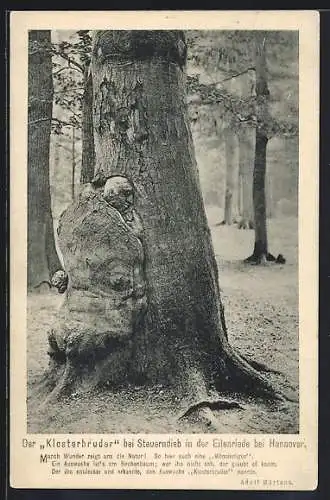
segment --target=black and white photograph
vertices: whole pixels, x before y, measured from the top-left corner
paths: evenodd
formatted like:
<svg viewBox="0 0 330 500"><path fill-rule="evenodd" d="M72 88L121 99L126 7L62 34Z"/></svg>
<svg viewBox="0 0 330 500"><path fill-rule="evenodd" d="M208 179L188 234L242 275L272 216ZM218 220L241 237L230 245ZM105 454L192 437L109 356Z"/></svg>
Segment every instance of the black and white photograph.
<svg viewBox="0 0 330 500"><path fill-rule="evenodd" d="M27 423L28 433L211 433L294 434L299 432L298 197L299 162L299 32L294 30L28 30L27 353Z"/></svg>
<svg viewBox="0 0 330 500"><path fill-rule="evenodd" d="M70 488L244 490L314 490L318 479L318 220L319 20L317 12L103 11L24 11L12 13L10 28L10 422L10 485L15 488Z"/></svg>

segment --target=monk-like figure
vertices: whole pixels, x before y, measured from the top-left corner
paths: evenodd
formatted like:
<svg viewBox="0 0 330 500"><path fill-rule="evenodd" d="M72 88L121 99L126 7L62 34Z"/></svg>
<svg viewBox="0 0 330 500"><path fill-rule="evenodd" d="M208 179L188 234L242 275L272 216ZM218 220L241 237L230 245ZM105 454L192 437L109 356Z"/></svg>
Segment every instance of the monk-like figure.
<svg viewBox="0 0 330 500"><path fill-rule="evenodd" d="M58 233L65 269L68 275L68 286L63 304L59 312L57 321L49 335L49 354L51 358L51 370L55 387L53 391L56 395L82 384L89 388L99 383L116 383L127 377L127 373L131 360L134 335L141 326L147 305L146 298L144 264L144 253L142 239L143 227L140 219L134 208L134 189L128 178L121 176L113 176L108 179L102 189L95 189L90 186L80 196L77 202L71 205L61 216Z"/></svg>

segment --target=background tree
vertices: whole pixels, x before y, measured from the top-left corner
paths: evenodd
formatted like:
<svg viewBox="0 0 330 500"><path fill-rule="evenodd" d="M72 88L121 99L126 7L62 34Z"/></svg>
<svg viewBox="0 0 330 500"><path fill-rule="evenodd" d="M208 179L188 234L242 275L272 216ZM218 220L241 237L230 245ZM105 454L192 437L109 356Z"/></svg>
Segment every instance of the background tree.
<svg viewBox="0 0 330 500"><path fill-rule="evenodd" d="M255 36L256 88L256 111L257 125L255 131L256 135L255 142L255 154L253 180L253 200L254 212L255 240L253 254L245 261L260 263L262 259L275 261L275 259L268 251L267 225L266 222L266 196L265 189L266 167L266 158L268 138L268 133L267 126L270 122L269 109L269 98L270 94L268 86L266 55L266 34L262 31L256 31Z"/></svg>
<svg viewBox="0 0 330 500"><path fill-rule="evenodd" d="M209 107L208 113L198 113L200 124L198 135L194 132L194 141L199 149L199 135L205 144L207 139L210 147L214 149L214 140L207 138L209 133L206 122L214 119L214 109L218 110L217 122L222 122L227 112L232 114L232 130L240 139L240 166L241 218L238 227L252 227L251 221L252 210L252 177L254 158L254 146L256 121L255 112L255 63L254 32L241 30L224 32L207 31L203 32L187 32L190 51L189 62L189 74L195 77L188 80L189 93L193 96L199 96L199 100L191 99L192 106L197 109L204 105ZM298 41L297 34L293 32L269 32L268 59L268 71L271 77L269 108L269 117L271 122L267 125L270 139L268 174L266 195L276 203L283 197L293 197L288 191L292 185L295 177L293 168L297 169L297 165L288 163L283 151L289 146L294 150L296 142L293 138L297 136L298 82L297 53ZM206 154L204 150L199 162L205 162ZM220 141L217 147L222 147ZM243 205L245 213L243 218ZM269 208L273 210L269 202Z"/></svg>
<svg viewBox="0 0 330 500"><path fill-rule="evenodd" d="M55 107L53 119L53 125L54 141L60 142L62 148L69 153L71 168L71 196L74 196L75 188L80 176L83 182L88 182L91 178L94 166L94 150L91 120L92 92L90 73L89 69L91 46L91 38L88 30L82 30L77 32L63 31L54 33L52 47L54 66L53 72L55 85L54 100Z"/></svg>
<svg viewBox="0 0 330 500"><path fill-rule="evenodd" d="M238 181L238 157L237 136L230 126L229 127L225 126L223 131L225 144L226 172L226 186L225 191L224 214L224 219L221 224L231 225L233 221L236 221L238 214L239 188Z"/></svg>
<svg viewBox="0 0 330 500"><path fill-rule="evenodd" d="M234 149L234 157L239 157L239 175L233 174L234 188L232 219L238 221L238 227L252 227L253 212L252 203L252 186L255 134L255 121L246 118L254 113L255 83L254 39L252 32L240 31L208 31L187 31L188 47L188 96L194 144L200 171L204 200L207 205L225 207L225 186L226 182L224 124L238 137ZM61 170L57 173L51 171L53 180L52 189L58 193L55 199L64 195L68 202L61 203L62 210L71 199L62 181L66 169L72 169L72 126L75 126L76 159L75 166L75 184L87 182L91 179L94 151L90 120L91 113L81 113L92 92L92 83L90 78L86 89L86 78L91 49L89 31L69 32L61 31L53 35L53 57L55 88L55 97L52 142L60 141L61 147ZM297 121L297 37L295 33L271 32L268 50L268 67L271 95L269 106L271 115L280 127L269 136L268 159L266 178L267 215L281 213L283 209L296 213L297 191L297 126L292 127ZM61 210L56 201L54 208L56 213ZM89 132L84 132L86 125Z"/></svg>
<svg viewBox="0 0 330 500"><path fill-rule="evenodd" d="M82 184L90 182L93 178L94 174L95 157L93 123L93 84L90 66L91 52L91 44L92 42L90 32L85 30L82 30L78 32L79 41L77 47L79 51L81 63L84 68L83 86L84 86L82 101L82 160L80 180Z"/></svg>
<svg viewBox="0 0 330 500"><path fill-rule="evenodd" d="M93 178L94 174L95 158L94 138L93 127L93 88L92 77L88 66L86 66L84 72L84 92L83 97L82 120L83 120L82 127L82 160L80 181L82 184L90 182Z"/></svg>
<svg viewBox="0 0 330 500"><path fill-rule="evenodd" d="M222 75L220 81L208 81L204 78L205 83L201 83L201 73L189 81L190 92L199 94L200 100L193 103L222 107L221 121L230 113L231 119L231 126L224 135L228 139L228 134L239 136L239 184L236 190L226 184L225 197L225 219L228 224L230 216L228 209L232 191L238 190L241 215L238 226L243 228L256 226L254 252L245 262L260 263L263 259L276 260L268 251L266 216L272 212L273 192L271 176L267 176L267 190L265 189L266 179L266 147L269 140L276 136L289 137L297 134L297 103L292 97L292 92L287 94L283 110L278 94L274 99L269 99L268 76L265 51L259 40L259 36L265 36L263 32L249 32L240 31L226 33L220 41L214 34L206 33L207 43L201 46L198 34L196 35L199 44L195 61L208 71L212 64L219 68L218 74ZM287 78L282 68L278 69L279 64L287 65L288 59L294 60L297 41L294 34L287 35L280 32L273 32L269 35L272 49L271 61L283 78ZM226 175L227 182L237 181L234 164L231 168L231 175ZM253 225L251 220L252 170L253 162ZM285 263L284 258L279 254L277 262ZM228 75L224 77L224 71L229 65L231 71L227 71ZM283 82L280 86L283 96ZM277 95L279 88L274 85ZM224 151L228 154L228 144ZM222 45L219 53L219 40ZM266 195L269 207L267 211ZM236 71L231 70L236 64ZM259 92L266 92L262 96Z"/></svg>
<svg viewBox="0 0 330 500"><path fill-rule="evenodd" d="M255 147L255 129L248 123L246 124L242 123L239 129L238 135L239 145L239 182L240 204L239 208L240 218L238 226L241 229L254 229L253 199L252 196L253 174L253 170ZM244 74L240 76L241 94L243 98L250 99L255 97L255 69L251 68Z"/></svg>
<svg viewBox="0 0 330 500"><path fill-rule="evenodd" d="M51 205L49 177L49 155L53 98L52 64L50 31L46 30L40 31L34 30L29 32L29 59L28 82L28 223L28 288L34 287L43 281L48 281L53 273L62 267L57 254L55 246Z"/></svg>
<svg viewBox="0 0 330 500"><path fill-rule="evenodd" d="M133 182L136 194L135 205L143 226L143 242L146 258L145 264L148 304L145 322L141 331L133 337L133 357L127 356L131 343L124 344L121 358L127 369L121 372L122 382L132 373L135 381L137 371L145 382L171 384L176 390L180 406L185 412L192 408L208 407L214 404L230 407L238 404L219 399L219 393L229 389L249 391L252 383L254 393L274 397L280 397L258 370L262 367L256 363L250 364L229 345L219 288L217 267L202 198L188 120L188 113L185 99L186 85L185 72L186 46L183 31L100 31L95 34L92 57L92 66L94 97L94 128L96 157L95 182L101 188L110 175L124 175ZM105 372L104 358L113 354L103 345L103 370L98 369L98 357L89 351L88 359L92 359L92 370L78 376L79 355L82 346L78 337L69 332L70 344L65 352L67 369L58 372L54 385L92 376L94 384L97 374L110 380L120 376L117 363L107 363ZM93 235L86 233L76 253L70 237L81 229L76 218L64 214L60 227L60 243L64 257L75 271L71 276L71 286L77 291L81 275L76 271L82 262L81 256L93 240ZM106 255L99 255L99 266L103 265L104 271L98 282L95 275L93 285L94 294L103 288L109 265ZM83 197L72 210L77 212L85 224ZM88 331L89 344L83 348L93 350L95 343L93 332ZM68 355L74 351L78 358L69 366ZM98 228L97 237L102 230L102 223Z"/></svg>
<svg viewBox="0 0 330 500"><path fill-rule="evenodd" d="M189 32L188 39L190 50L190 63L196 73L199 82L204 84L202 92L203 96L201 102L197 103L198 107L202 103L209 105L208 115L211 121L215 112L220 143L224 142L224 157L230 159L226 169L224 200L224 223L230 224L242 220L243 203L247 198L242 196L242 177L237 164L245 165L243 159L246 155L246 150L242 149L239 154L238 142L240 135L241 119L239 106L232 106L243 97L247 100L247 96L251 96L250 87L248 93L242 84L246 81L249 86L246 76L251 66L251 55L249 51L251 43L248 33L239 31L223 32L212 31L204 33L196 32ZM191 93L199 92L198 85L188 85ZM210 106L217 111L210 113ZM251 197L252 201L252 174L251 176Z"/></svg>
<svg viewBox="0 0 330 500"><path fill-rule="evenodd" d="M266 214L266 177L267 155L267 146L269 139L280 126L271 116L269 107L270 93L268 83L268 73L266 55L266 33L262 31L254 31L255 43L256 92L255 105L255 116L256 120L255 137L255 153L253 179L253 201L255 233L255 240L253 254L244 261L248 262L259 263L263 261L275 261L275 257L268 251L268 244ZM281 254L276 259L277 262L284 263L285 261Z"/></svg>

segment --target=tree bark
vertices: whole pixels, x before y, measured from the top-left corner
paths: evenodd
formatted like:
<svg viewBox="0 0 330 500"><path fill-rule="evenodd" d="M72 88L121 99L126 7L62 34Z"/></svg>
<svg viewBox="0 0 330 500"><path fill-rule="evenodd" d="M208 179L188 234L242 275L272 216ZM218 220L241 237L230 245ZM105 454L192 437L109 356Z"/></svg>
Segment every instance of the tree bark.
<svg viewBox="0 0 330 500"><path fill-rule="evenodd" d="M38 31L34 30L29 32L29 57L28 80L28 119L29 123L28 130L28 284L29 290L43 281L48 281L53 273L61 267L55 247L52 212L51 207L49 172L49 155L52 111L53 93L52 68L51 54L49 50L50 44L50 30Z"/></svg>
<svg viewBox="0 0 330 500"><path fill-rule="evenodd" d="M59 240L69 280L66 301L49 339L58 368L52 371L55 396L75 385L103 383L141 382L171 385L178 393L178 408L184 412L214 400L216 392L232 388L249 392L252 383L254 392L276 396L275 391L264 378L230 347L228 340L219 288L217 266L204 208L190 130L185 95L185 70L186 48L183 33L178 31L97 31L94 39L92 63L94 95L94 127L96 166L93 187L66 211L60 222ZM107 178L114 176L125 176L134 187L134 220L139 222L131 232L118 212L104 201L103 188ZM81 371L82 359L92 360L92 369ZM114 279L114 267L121 276ZM126 294L119 300L118 292ZM112 315L119 319L111 323Z"/></svg>
<svg viewBox="0 0 330 500"><path fill-rule="evenodd" d="M94 174L95 156L93 126L93 87L92 76L89 66L85 68L84 75L84 89L82 109L82 162L80 182L84 184L91 182L93 178Z"/></svg>

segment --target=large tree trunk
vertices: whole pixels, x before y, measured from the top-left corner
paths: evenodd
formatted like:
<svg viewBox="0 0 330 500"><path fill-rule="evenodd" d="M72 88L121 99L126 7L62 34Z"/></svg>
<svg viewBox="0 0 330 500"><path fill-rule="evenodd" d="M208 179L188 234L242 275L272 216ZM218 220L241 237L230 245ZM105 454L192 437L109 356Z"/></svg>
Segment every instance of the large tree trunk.
<svg viewBox="0 0 330 500"><path fill-rule="evenodd" d="M34 31L29 31L29 58L28 81L28 119L29 123L28 130L28 287L32 288L43 281L49 281L50 275L62 267L57 255L55 246L50 193L49 170L49 155L52 111L53 93L52 68L51 54L49 50L50 46L50 31Z"/></svg>
<svg viewBox="0 0 330 500"><path fill-rule="evenodd" d="M127 381L168 384L176 389L179 407L184 413L188 408L206 404L215 398L215 388L219 391L234 388L250 392L251 382L255 393L276 394L263 377L232 349L228 342L219 288L217 267L203 203L189 125L185 94L185 42L182 32L176 31L98 31L95 36L93 52L94 122L96 161L94 184L64 214L60 222L59 240L69 280L66 301L50 335L51 353L54 362L49 379L55 395L72 388L91 387L98 383L123 383ZM125 176L134 186L135 198L133 222L126 224L118 211L107 203L102 193L105 180L114 175Z"/></svg>
<svg viewBox="0 0 330 500"><path fill-rule="evenodd" d="M225 198L224 217L223 224L230 225L236 220L238 213L238 199L239 195L238 188L238 160L237 156L238 151L237 138L236 134L228 126L224 130L225 151L226 165L226 181Z"/></svg>
<svg viewBox="0 0 330 500"><path fill-rule="evenodd" d="M92 75L88 65L84 72L84 89L82 109L82 161L80 182L83 184L91 182L94 176L95 154L94 145L93 122L93 88Z"/></svg>

